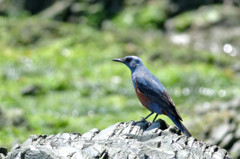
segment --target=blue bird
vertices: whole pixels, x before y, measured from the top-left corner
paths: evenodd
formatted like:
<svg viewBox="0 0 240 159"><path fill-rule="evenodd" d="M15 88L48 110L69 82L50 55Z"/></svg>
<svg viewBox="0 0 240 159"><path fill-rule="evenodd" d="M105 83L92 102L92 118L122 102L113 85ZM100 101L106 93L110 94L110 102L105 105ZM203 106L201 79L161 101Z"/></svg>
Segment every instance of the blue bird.
<svg viewBox="0 0 240 159"><path fill-rule="evenodd" d="M174 123L181 131L183 133L188 137L192 136L191 135L189 131L187 129L182 123L182 119L176 108L174 103L161 82L145 67L142 61L139 57L135 56L125 56L127 57L117 59L113 59L113 61L124 63L131 70L131 74L132 80L136 93L136 94L142 105L151 111L151 113L143 119L145 120L153 114L156 113L156 115L154 118L153 122L154 122L159 114L163 114L169 117Z"/></svg>

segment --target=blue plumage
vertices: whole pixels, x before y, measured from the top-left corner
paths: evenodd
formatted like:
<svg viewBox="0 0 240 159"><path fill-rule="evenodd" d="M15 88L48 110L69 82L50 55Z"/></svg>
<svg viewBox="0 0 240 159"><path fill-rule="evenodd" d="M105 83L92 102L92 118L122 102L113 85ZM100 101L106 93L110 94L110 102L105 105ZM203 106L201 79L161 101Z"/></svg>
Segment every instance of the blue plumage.
<svg viewBox="0 0 240 159"><path fill-rule="evenodd" d="M181 123L182 119L180 115L177 111L174 103L161 82L146 68L139 57L135 56L126 56L126 57L119 59L114 59L114 61L121 62L127 65L131 71L132 81L137 95L139 99L143 106L144 106L152 112L145 118L146 119L151 115L154 113L167 115L175 124L186 136L190 137L191 135L184 125Z"/></svg>

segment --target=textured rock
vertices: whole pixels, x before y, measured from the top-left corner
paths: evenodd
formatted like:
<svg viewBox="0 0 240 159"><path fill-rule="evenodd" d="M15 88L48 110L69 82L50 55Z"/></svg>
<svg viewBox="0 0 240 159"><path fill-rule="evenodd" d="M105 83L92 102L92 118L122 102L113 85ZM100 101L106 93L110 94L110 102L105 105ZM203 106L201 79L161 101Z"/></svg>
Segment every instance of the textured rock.
<svg viewBox="0 0 240 159"><path fill-rule="evenodd" d="M197 112L200 112L199 115L202 116L200 120L203 121L203 120L212 118L212 120L207 121L202 132L202 140L206 141L206 142L214 145L218 145L223 148L230 152L231 156L237 159L240 159L240 151L239 147L240 143L240 115L239 117L240 109L240 97L236 97L224 103L223 102L215 103L211 105L212 106L205 109L201 108L197 109Z"/></svg>
<svg viewBox="0 0 240 159"><path fill-rule="evenodd" d="M226 123L227 124L222 124L217 127L213 128L212 132L211 133L211 138L213 138L215 142L216 141L218 143L224 138L229 131L230 129L230 125Z"/></svg>
<svg viewBox="0 0 240 159"><path fill-rule="evenodd" d="M230 151L232 155L233 154L235 156L239 155L240 149L240 141L237 141L233 146ZM239 158L239 157L238 156L238 158Z"/></svg>
<svg viewBox="0 0 240 159"><path fill-rule="evenodd" d="M130 158L178 158L182 159L189 158L220 158L230 158L227 151L216 146L212 146L208 144L198 141L192 137L188 138L184 135L180 135L180 131L175 127L168 127L164 121L159 120L154 123L151 123L146 121L134 122L134 121L126 123L117 123L101 131L97 129L93 129L83 135L76 133L65 133L47 136L45 135L35 135L31 136L21 145L15 147L7 154L6 158L9 159L45 158L52 159L60 158L62 159L69 158L73 159L77 158L79 159L84 158L114 158L119 159Z"/></svg>

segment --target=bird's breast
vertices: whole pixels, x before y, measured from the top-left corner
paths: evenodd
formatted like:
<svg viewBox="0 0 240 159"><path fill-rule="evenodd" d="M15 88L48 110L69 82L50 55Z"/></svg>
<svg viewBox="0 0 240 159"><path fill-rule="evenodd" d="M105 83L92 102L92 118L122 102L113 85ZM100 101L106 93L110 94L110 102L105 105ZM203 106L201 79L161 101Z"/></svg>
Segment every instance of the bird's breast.
<svg viewBox="0 0 240 159"><path fill-rule="evenodd" d="M135 90L138 98L142 105L148 109L149 109L148 105L150 101L151 103L151 99L147 97L144 93L140 91L137 84L136 80L136 78L134 82L135 84Z"/></svg>

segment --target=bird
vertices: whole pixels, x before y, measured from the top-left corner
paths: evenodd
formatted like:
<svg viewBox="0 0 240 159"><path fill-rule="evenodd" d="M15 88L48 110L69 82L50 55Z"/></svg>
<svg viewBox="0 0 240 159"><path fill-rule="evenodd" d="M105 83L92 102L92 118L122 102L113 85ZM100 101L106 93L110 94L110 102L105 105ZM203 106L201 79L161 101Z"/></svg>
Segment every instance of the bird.
<svg viewBox="0 0 240 159"><path fill-rule="evenodd" d="M165 88L158 78L153 75L145 66L140 58L136 56L128 56L121 58L113 59L113 61L122 63L126 65L130 70L131 72L131 76L134 88L137 96L141 104L151 112L150 114L146 116L146 117L142 119L145 120L149 117L155 113L156 113L155 118L154 116L153 122L155 121L158 116L162 114L168 116L173 122L180 130L180 131L188 137L191 137L191 135L187 128L183 125L182 120L182 118L178 112L173 101L167 92Z"/></svg>

